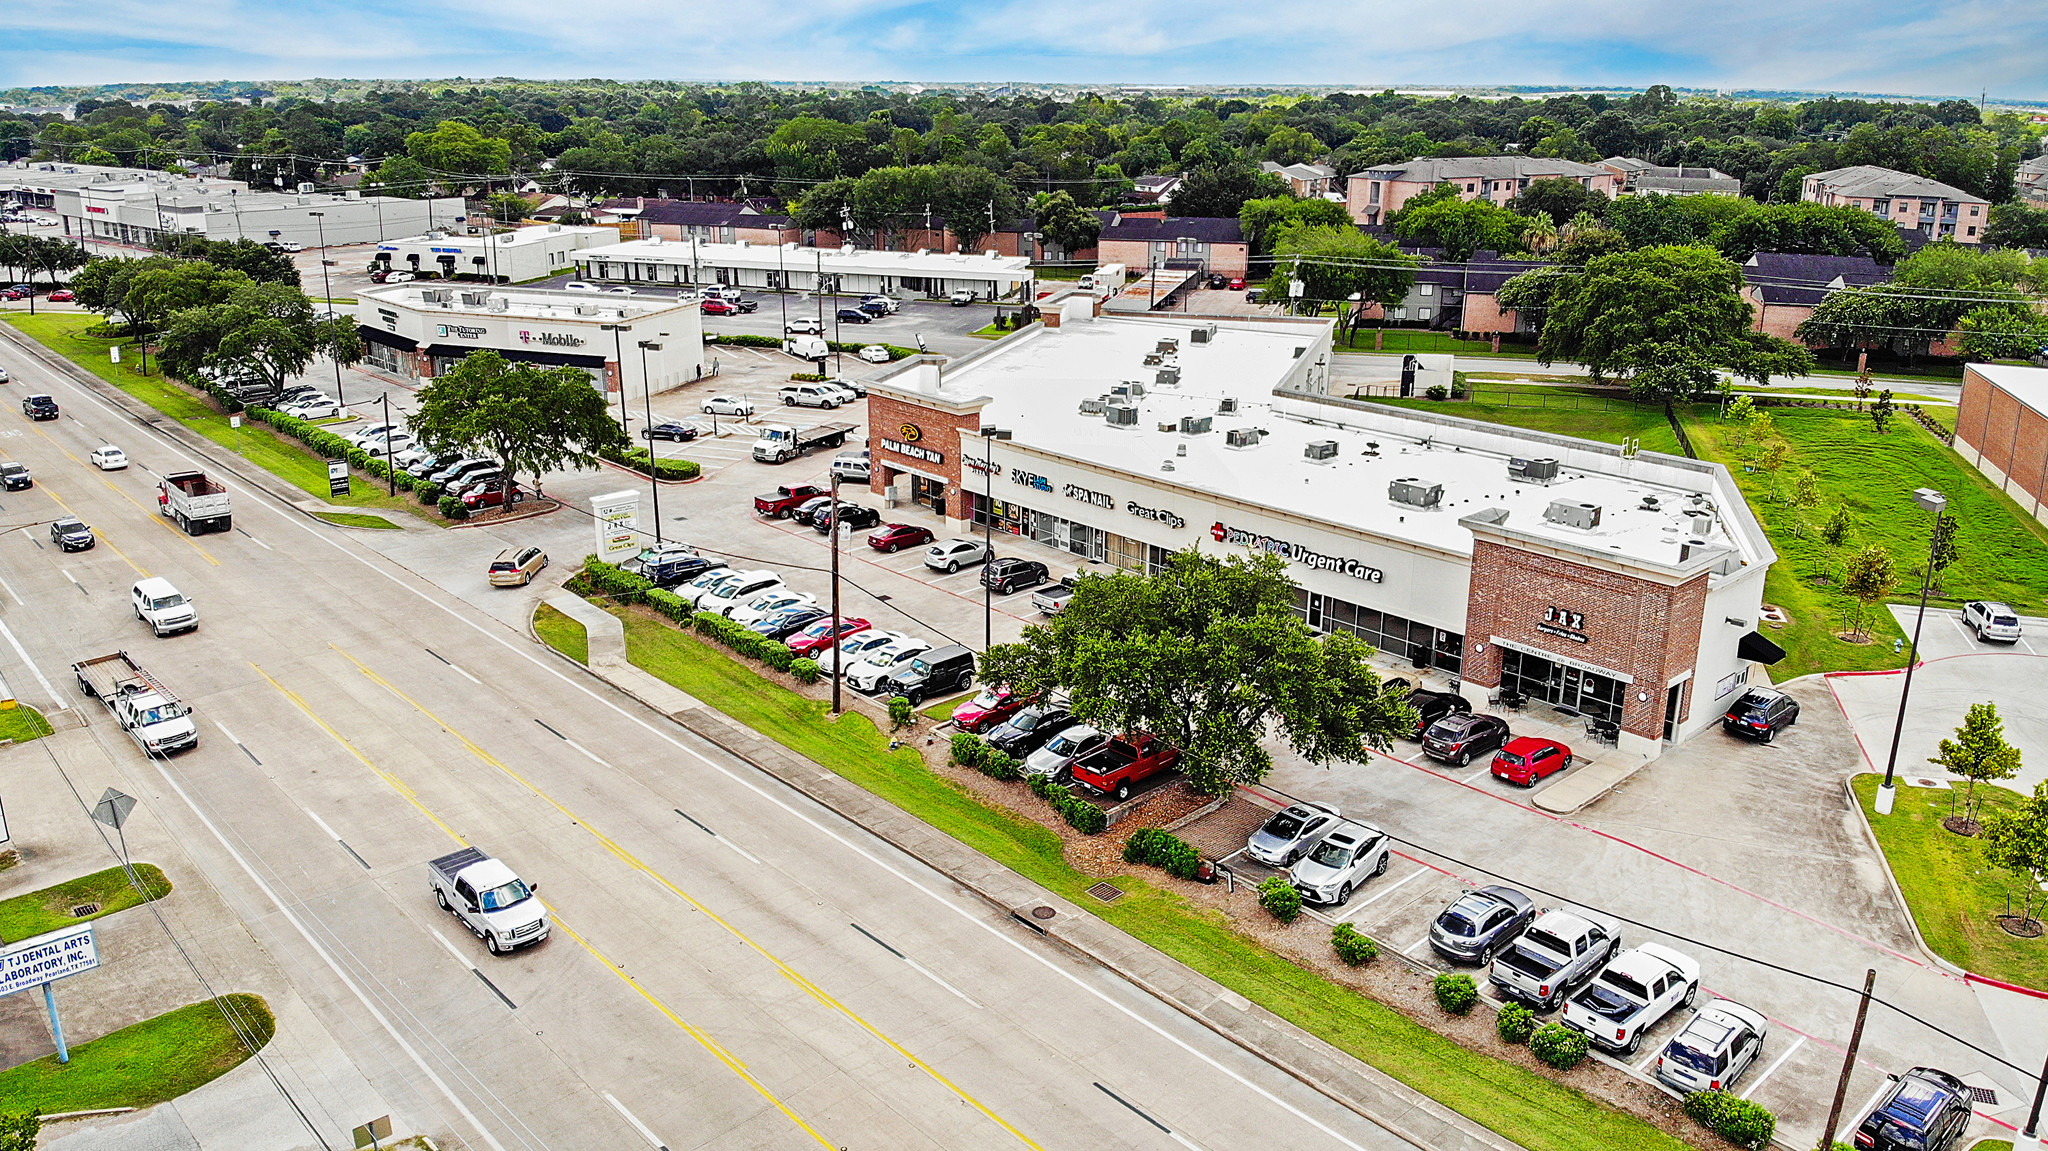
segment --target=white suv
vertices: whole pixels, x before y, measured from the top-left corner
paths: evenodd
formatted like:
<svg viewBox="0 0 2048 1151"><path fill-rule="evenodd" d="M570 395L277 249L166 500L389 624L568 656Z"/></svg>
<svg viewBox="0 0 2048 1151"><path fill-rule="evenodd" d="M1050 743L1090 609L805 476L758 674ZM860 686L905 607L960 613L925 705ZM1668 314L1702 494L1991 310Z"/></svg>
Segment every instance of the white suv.
<svg viewBox="0 0 2048 1151"><path fill-rule="evenodd" d="M2021 639L2022 629L2016 612L2005 603L1988 601L1969 601L1963 608L1963 620L1975 633L1979 640L2009 643L2016 643Z"/></svg>
<svg viewBox="0 0 2048 1151"><path fill-rule="evenodd" d="M923 561L926 568L943 571L950 574L958 571L960 567L984 562L987 557L987 549L981 541L957 538L938 542L928 548Z"/></svg>
<svg viewBox="0 0 2048 1151"><path fill-rule="evenodd" d="M1386 871L1390 860L1390 841L1382 830L1373 824L1346 822L1330 833L1312 850L1292 867L1288 880L1307 900L1328 905L1345 904L1355 889Z"/></svg>
<svg viewBox="0 0 2048 1151"><path fill-rule="evenodd" d="M160 577L149 577L134 583L131 593L133 608L137 618L149 624L157 637L197 628L196 611L190 600L185 597L167 580Z"/></svg>
<svg viewBox="0 0 2048 1151"><path fill-rule="evenodd" d="M883 679L900 668L908 665L912 659L930 650L932 646L928 641L913 638L895 641L872 651L861 662L851 665L845 673L845 682L856 690L866 693L875 691Z"/></svg>

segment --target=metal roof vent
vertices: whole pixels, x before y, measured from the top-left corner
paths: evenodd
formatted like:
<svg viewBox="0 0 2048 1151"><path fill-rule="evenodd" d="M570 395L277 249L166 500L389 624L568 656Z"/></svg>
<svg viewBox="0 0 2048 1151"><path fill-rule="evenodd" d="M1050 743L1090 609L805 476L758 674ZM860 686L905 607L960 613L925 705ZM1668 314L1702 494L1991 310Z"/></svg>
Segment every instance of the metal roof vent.
<svg viewBox="0 0 2048 1151"><path fill-rule="evenodd" d="M1544 517L1547 521L1563 526L1586 530L1597 528L1601 524L1602 508L1597 504L1554 501L1545 510Z"/></svg>
<svg viewBox="0 0 2048 1151"><path fill-rule="evenodd" d="M1338 444L1334 439L1308 442L1304 448L1304 458L1310 461L1317 462L1333 460L1338 456Z"/></svg>
<svg viewBox="0 0 2048 1151"><path fill-rule="evenodd" d="M1389 499L1394 502L1422 509L1436 508L1440 505L1444 489L1442 484L1424 484L1418 477L1396 478L1389 483L1388 492Z"/></svg>
<svg viewBox="0 0 2048 1151"><path fill-rule="evenodd" d="M1218 414L1236 414L1239 409L1239 400L1235 397L1224 397L1219 401Z"/></svg>
<svg viewBox="0 0 2048 1151"><path fill-rule="evenodd" d="M1080 401L1079 408L1080 413L1084 415L1102 415L1107 405L1103 399L1084 399Z"/></svg>
<svg viewBox="0 0 2048 1151"><path fill-rule="evenodd" d="M1212 430L1213 416L1183 416L1179 423L1179 431L1185 435L1195 435L1204 434Z"/></svg>

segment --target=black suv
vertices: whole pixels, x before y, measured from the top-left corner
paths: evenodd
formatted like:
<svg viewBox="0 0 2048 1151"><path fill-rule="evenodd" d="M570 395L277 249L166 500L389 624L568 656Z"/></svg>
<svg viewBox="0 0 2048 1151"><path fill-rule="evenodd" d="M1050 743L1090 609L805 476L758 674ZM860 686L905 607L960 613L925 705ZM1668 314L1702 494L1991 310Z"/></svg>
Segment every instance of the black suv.
<svg viewBox="0 0 2048 1151"><path fill-rule="evenodd" d="M39 421L59 418L59 408L54 398L46 394L26 395L21 402L23 412L33 421Z"/></svg>
<svg viewBox="0 0 2048 1151"><path fill-rule="evenodd" d="M1426 729L1423 739L1423 752L1431 758L1464 766L1476 756L1493 753L1506 744L1511 737L1508 723L1496 716L1464 712L1446 716Z"/></svg>
<svg viewBox="0 0 2048 1151"><path fill-rule="evenodd" d="M1404 701L1417 712L1418 719L1412 734L1414 738L1421 739L1425 731L1437 721L1451 715L1471 712L1471 703L1458 693L1432 691L1418 688L1409 692Z"/></svg>
<svg viewBox="0 0 2048 1151"><path fill-rule="evenodd" d="M909 664L886 677L880 682L880 692L884 697L899 695L907 697L914 706L922 703L926 698L965 688L974 681L974 653L961 645L947 645L914 657Z"/></svg>
<svg viewBox="0 0 2048 1151"><path fill-rule="evenodd" d="M881 522L880 512L862 505L842 502L838 510L838 520L841 525L856 530L864 530L878 526ZM833 518L827 508L821 508L811 516L811 522L814 530L820 534L828 534L831 530Z"/></svg>
<svg viewBox="0 0 2048 1151"><path fill-rule="evenodd" d="M1800 704L1784 692L1770 688L1751 688L1733 702L1722 718L1723 731L1769 743L1781 729L1797 724L1800 712Z"/></svg>
<svg viewBox="0 0 2048 1151"><path fill-rule="evenodd" d="M1074 721L1066 708L1052 704L1039 704L1026 707L989 732L984 739L988 744L1014 758L1021 759L1036 750Z"/></svg>
<svg viewBox="0 0 2048 1151"><path fill-rule="evenodd" d="M683 583L696 578L707 571L728 566L726 561L711 559L698 555L664 556L645 565L640 574L658 587L671 590Z"/></svg>
<svg viewBox="0 0 2048 1151"><path fill-rule="evenodd" d="M0 485L9 491L29 489L33 486L32 474L26 466L17 462L0 463Z"/></svg>
<svg viewBox="0 0 2048 1151"><path fill-rule="evenodd" d="M1861 1151L1946 1151L1961 1137L1971 1118L1973 1098L1969 1089L1960 1079L1937 1069L1916 1067L1902 1076L1895 1076L1896 1081L1857 1128L1852 1144Z"/></svg>
<svg viewBox="0 0 2048 1151"><path fill-rule="evenodd" d="M1018 590L1037 586L1045 582L1049 575L1049 568L1041 562L1015 557L997 558L983 567L981 583L1001 594L1008 595Z"/></svg>

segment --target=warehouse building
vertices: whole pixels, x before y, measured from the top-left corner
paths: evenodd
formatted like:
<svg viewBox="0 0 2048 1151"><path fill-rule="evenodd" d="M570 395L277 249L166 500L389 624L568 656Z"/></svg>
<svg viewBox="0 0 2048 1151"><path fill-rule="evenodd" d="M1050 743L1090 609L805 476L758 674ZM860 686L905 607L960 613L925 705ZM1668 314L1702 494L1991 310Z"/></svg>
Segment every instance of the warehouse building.
<svg viewBox="0 0 2048 1151"><path fill-rule="evenodd" d="M503 283L522 283L573 270L573 252L615 240L617 234L614 228L540 224L491 235L472 236L439 231L380 243L371 261L371 270L400 271L449 279L458 277Z"/></svg>
<svg viewBox="0 0 2048 1151"><path fill-rule="evenodd" d="M573 257L586 279L631 284L664 285L720 285L767 290L830 291L851 295L874 294L944 298L959 290L971 291L978 300L1013 298L1032 278L1028 257L990 254L873 251L853 248L808 248L793 244L762 246L746 243L671 242L656 238L579 250Z"/></svg>
<svg viewBox="0 0 2048 1151"><path fill-rule="evenodd" d="M1968 461L2036 518L2048 524L2048 369L1975 363L1966 365L1956 421L1953 446Z"/></svg>

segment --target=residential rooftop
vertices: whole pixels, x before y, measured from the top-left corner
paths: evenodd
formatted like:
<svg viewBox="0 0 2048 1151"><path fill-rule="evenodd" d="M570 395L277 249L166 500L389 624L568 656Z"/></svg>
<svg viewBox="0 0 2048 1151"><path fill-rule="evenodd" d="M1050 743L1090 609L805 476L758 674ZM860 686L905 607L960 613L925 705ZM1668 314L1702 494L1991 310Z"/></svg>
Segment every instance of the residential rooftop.
<svg viewBox="0 0 2048 1151"><path fill-rule="evenodd" d="M1989 204L1986 200L1954 186L1917 175L1870 165L1858 165L1809 174L1805 178L1838 195L1849 197L1897 197L1950 200L1965 203Z"/></svg>

